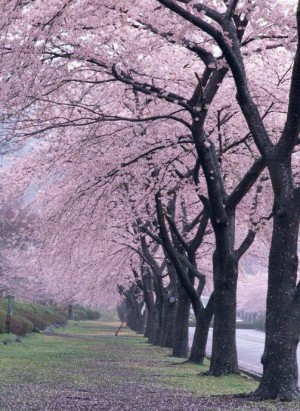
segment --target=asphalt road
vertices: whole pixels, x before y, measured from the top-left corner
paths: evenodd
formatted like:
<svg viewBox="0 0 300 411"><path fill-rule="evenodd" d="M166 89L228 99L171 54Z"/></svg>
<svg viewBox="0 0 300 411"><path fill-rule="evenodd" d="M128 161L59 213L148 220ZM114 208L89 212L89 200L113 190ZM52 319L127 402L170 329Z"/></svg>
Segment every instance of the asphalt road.
<svg viewBox="0 0 300 411"><path fill-rule="evenodd" d="M247 330L237 329L237 341L238 359L239 367L243 370L251 372L260 375L262 374L262 364L260 363L260 359L263 352L264 347L265 333L263 332L252 330ZM210 329L207 347L207 355L211 354L212 333L212 329ZM189 327L189 346L191 347L195 329L194 327ZM300 364L300 349L298 349L298 364ZM299 378L299 384L300 382L300 376Z"/></svg>

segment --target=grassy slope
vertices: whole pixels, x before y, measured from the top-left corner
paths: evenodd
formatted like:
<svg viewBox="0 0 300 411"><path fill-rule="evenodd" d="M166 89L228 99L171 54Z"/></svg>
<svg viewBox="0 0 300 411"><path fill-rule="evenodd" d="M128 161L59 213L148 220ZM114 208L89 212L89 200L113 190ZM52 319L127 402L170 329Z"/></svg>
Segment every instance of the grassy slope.
<svg viewBox="0 0 300 411"><path fill-rule="evenodd" d="M67 321L67 307L49 306L27 302L15 301L13 312L11 319L10 331L17 335L24 335L30 332L34 329L37 330L44 330L48 327L54 324L65 324ZM100 313L96 311L87 308L77 307L73 307L73 317L77 320L84 320L89 319L94 320L99 318ZM5 322L7 317L7 300L0 297L0 333L6 332L6 326Z"/></svg>
<svg viewBox="0 0 300 411"><path fill-rule="evenodd" d="M40 329L44 329L54 323L64 324L67 320L67 315L66 310L60 309L56 307L47 307L43 305L16 301L14 305L13 314L11 318L11 323L10 328L11 332L20 335L24 335L27 333L32 331L33 327ZM6 328L5 322L7 317L7 300L0 298L0 333L5 332Z"/></svg>
<svg viewBox="0 0 300 411"><path fill-rule="evenodd" d="M245 377L233 376L222 378L205 377L201 375L208 367L190 364L170 356L170 350L149 345L143 338L126 329L122 329L117 337L113 334L119 324L115 322L83 321L85 322L72 322L66 327L59 329L52 335L36 334L23 338L22 342L2 346L1 342L7 335L0 335L0 360L1 364L0 383L0 411L47 410L145 410L205 410L209 411L218 410L299 410L299 404L281 404L269 402L263 405L233 398L232 394L252 391L258 384Z"/></svg>

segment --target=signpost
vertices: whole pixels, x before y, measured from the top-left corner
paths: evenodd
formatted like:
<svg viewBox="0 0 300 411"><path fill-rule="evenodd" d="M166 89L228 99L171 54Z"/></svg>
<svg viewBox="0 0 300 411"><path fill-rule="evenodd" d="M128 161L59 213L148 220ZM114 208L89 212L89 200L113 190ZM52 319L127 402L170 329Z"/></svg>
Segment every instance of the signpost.
<svg viewBox="0 0 300 411"><path fill-rule="evenodd" d="M9 335L10 329L10 327L11 317L13 313L14 301L14 296L10 295L7 296L8 301L7 310L6 330L6 331Z"/></svg>

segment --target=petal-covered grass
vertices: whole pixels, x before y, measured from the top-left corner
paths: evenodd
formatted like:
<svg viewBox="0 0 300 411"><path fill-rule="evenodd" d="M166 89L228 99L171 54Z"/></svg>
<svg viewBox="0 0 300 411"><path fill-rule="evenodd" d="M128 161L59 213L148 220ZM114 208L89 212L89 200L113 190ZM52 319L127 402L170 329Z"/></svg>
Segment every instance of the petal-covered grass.
<svg viewBox="0 0 300 411"><path fill-rule="evenodd" d="M202 366L195 365L171 356L169 349L151 346L146 339L123 327L118 336L114 334L120 323L114 322L88 321L77 322L71 321L68 326L59 329L53 334L34 334L23 338L21 343L13 342L2 346L3 340L15 337L4 335L0 335L0 359L1 363L0 384L0 410L24 411L41 410L139 410L147 411L162 410L238 410L242 411L259 410L299 410L299 404L284 404L272 402L262 403L255 403L234 397L234 394L249 392L256 388L258 383L244 376L232 376L217 378L202 376L208 367L208 363Z"/></svg>

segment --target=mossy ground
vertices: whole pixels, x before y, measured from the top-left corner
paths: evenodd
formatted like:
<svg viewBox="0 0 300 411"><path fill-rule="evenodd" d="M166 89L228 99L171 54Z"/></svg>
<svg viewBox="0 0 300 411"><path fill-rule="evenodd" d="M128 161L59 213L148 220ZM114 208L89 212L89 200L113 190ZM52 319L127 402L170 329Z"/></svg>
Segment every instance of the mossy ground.
<svg viewBox="0 0 300 411"><path fill-rule="evenodd" d="M14 343L2 346L1 341L8 336L0 335L0 357L2 373L0 373L0 410L22 411L41 410L141 410L145 411L164 410L237 410L243 411L258 410L299 410L299 404L283 404L275 402L255 403L235 398L233 394L249 392L256 388L257 382L243 376L232 376L220 378L206 377L202 375L209 365L198 366L170 356L170 350L149 345L144 338L135 334L126 328L122 328L118 336L114 335L119 323L114 322L86 321L77 322L71 321L66 327L58 329L52 334L35 334L22 338L22 343Z"/></svg>

